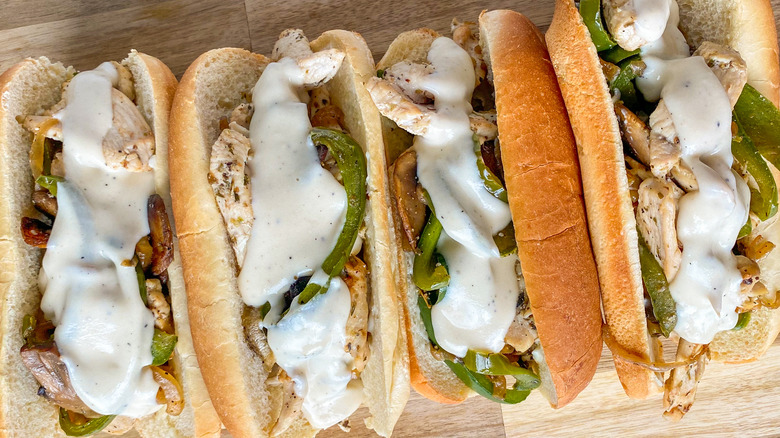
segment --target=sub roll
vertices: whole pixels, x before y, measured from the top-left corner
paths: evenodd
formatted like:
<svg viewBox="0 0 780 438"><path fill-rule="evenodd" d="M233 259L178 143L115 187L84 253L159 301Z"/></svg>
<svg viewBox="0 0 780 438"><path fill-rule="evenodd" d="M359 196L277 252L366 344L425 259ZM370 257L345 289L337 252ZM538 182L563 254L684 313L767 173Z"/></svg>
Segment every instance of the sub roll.
<svg viewBox="0 0 780 438"><path fill-rule="evenodd" d="M172 188L196 351L210 395L225 426L236 437L281 436L312 436L319 430L337 425L349 430L348 417L363 403L371 412L366 424L382 436L389 436L408 396L408 364L392 273L394 269L389 241L388 197L379 117L361 83L374 72L370 53L360 35L344 31L329 31L310 43L300 29L283 31L269 58L238 49L218 49L203 54L187 69L175 99L172 116L171 159L185 164L172 170Z"/></svg>
<svg viewBox="0 0 780 438"><path fill-rule="evenodd" d="M592 239L601 281L603 307L606 320L605 339L613 353L618 375L629 397L642 398L664 389L664 416L679 420L690 408L708 360L741 362L759 359L780 332L778 267L777 186L778 102L780 98L777 37L770 3L760 0L733 2L696 0L630 1L580 1L578 7L572 1L558 0L547 40L578 144ZM662 343L664 339L676 344L675 360L664 361Z"/></svg>
<svg viewBox="0 0 780 438"><path fill-rule="evenodd" d="M385 139L392 192L399 279L408 342L412 386L422 395L442 403L458 403L474 393L501 403L520 403L538 386L554 407L567 405L592 379L601 351L601 322L597 274L589 241L574 140L541 34L527 18L510 10L481 13L478 24L453 20L451 39L426 28L405 32L397 37L377 66L377 74L366 86L385 121Z"/></svg>
<svg viewBox="0 0 780 438"><path fill-rule="evenodd" d="M120 434L133 428L143 437L217 436L220 432L220 422L211 408L192 350L180 264L171 220L167 154L168 116L177 80L159 59L133 51L121 62L105 62L93 70L79 72L44 58L26 59L0 76L0 185L3 195L0 201L3 269L0 355L0 433L5 436L86 436L102 430Z"/></svg>

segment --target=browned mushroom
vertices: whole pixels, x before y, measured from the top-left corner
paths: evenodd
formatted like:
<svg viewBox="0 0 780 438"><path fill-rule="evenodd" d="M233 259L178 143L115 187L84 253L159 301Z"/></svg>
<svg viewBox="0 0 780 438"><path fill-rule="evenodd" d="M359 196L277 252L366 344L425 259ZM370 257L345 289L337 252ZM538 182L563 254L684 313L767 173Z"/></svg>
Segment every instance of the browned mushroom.
<svg viewBox="0 0 780 438"><path fill-rule="evenodd" d="M163 200L159 195L155 194L148 199L148 217L152 250L151 272L155 275L159 275L165 271L173 260L173 235Z"/></svg>
<svg viewBox="0 0 780 438"><path fill-rule="evenodd" d="M27 217L23 217L21 223L21 230L24 241L29 245L41 248L46 248L51 232L51 227L45 223L39 220Z"/></svg>
<svg viewBox="0 0 780 438"><path fill-rule="evenodd" d="M425 199L423 190L417 179L417 162L415 150L409 149L398 157L391 169L392 177L392 189L408 246L417 253L417 241L425 223L426 207Z"/></svg>

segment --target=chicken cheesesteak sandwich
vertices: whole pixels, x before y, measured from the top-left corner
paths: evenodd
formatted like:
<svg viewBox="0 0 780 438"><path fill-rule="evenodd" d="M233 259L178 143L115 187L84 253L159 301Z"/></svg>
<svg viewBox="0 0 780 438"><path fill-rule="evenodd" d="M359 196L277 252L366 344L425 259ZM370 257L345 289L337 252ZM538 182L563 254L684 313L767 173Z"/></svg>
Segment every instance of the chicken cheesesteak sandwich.
<svg viewBox="0 0 780 438"><path fill-rule="evenodd" d="M142 437L219 435L220 423L211 409L192 350L181 271L168 212L170 205L167 168L167 120L177 79L160 60L134 51L123 62L105 62L93 70L79 72L44 58L24 60L0 76L0 137L2 201L2 260L6 277L2 284L3 311L0 350L0 436L88 436L102 430L120 434L134 427Z"/></svg>
<svg viewBox="0 0 780 438"><path fill-rule="evenodd" d="M778 146L780 142L780 101L777 36L770 5L766 0L732 2L716 0L579 0L558 0L547 40L579 147L586 203L602 289L603 308L606 320L605 340L612 351L620 380L629 396L642 399L664 387L664 416L679 420L692 406L698 382L709 359L728 362L754 361L764 353L780 332L780 253L775 247L780 239L777 211ZM676 342L675 358L671 363L664 360L661 340Z"/></svg>
<svg viewBox="0 0 780 438"><path fill-rule="evenodd" d="M521 403L537 386L555 408L569 403L591 380L601 353L601 322L597 274L588 236L574 140L541 34L527 18L512 11L483 12L478 24L453 20L451 40L425 28L398 35L378 65L377 75L366 84L372 98L385 119L385 138L393 200L401 289L410 356L412 386L424 396L443 403L459 403L472 393L503 403Z"/></svg>
<svg viewBox="0 0 780 438"><path fill-rule="evenodd" d="M349 429L348 417L363 403L372 414L365 424L381 435L389 436L408 396L408 362L397 303L389 238L388 195L379 116L362 84L374 71L370 53L360 35L344 31L329 31L310 43L300 29L282 32L270 59L239 49L217 49L201 55L187 70L175 98L171 122L171 159L187 165L173 169L171 180L196 350L210 396L226 428L236 437L281 436L309 436L334 425Z"/></svg>

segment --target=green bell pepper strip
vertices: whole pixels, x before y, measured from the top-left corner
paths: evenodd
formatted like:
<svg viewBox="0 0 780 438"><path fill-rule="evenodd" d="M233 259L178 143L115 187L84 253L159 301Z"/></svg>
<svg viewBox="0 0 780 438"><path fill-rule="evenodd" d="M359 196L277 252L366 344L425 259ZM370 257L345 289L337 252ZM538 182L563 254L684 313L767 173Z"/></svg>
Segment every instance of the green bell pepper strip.
<svg viewBox="0 0 780 438"><path fill-rule="evenodd" d="M752 231L752 224L750 216L748 216L748 218L745 224L740 230L737 238L739 239L749 235Z"/></svg>
<svg viewBox="0 0 780 438"><path fill-rule="evenodd" d="M331 278L339 275L349 257L355 242L364 217L366 201L366 185L367 175L365 155L359 144L345 133L333 129L313 128L310 134L312 142L316 145L324 145L334 158L341 174L348 201L345 223L334 248L322 264L322 269ZM318 293L324 293L330 284L322 285L310 282L298 297L299 304L305 304Z"/></svg>
<svg viewBox="0 0 780 438"><path fill-rule="evenodd" d="M579 11L584 23L587 27L597 51L601 51L610 49L618 45L611 37L606 29L602 20L601 9L601 0L581 0L579 6Z"/></svg>
<svg viewBox="0 0 780 438"><path fill-rule="evenodd" d="M626 59L636 55L640 55L640 50L628 51L619 46L616 46L612 48L599 53L599 57L603 60L615 64L617 64Z"/></svg>
<svg viewBox="0 0 780 438"><path fill-rule="evenodd" d="M754 213L763 221L775 215L778 208L778 189L772 173L751 139L746 133L740 119L735 112L734 121L738 128L737 135L733 136L731 149L735 160L746 169L756 182L757 188L750 187L750 210Z"/></svg>
<svg viewBox="0 0 780 438"><path fill-rule="evenodd" d="M145 306L148 306L148 299L147 290L145 282L146 278L140 260L137 259L135 269L138 282L140 295Z"/></svg>
<svg viewBox="0 0 780 438"><path fill-rule="evenodd" d="M464 382L467 386L478 394L488 399L499 403L508 404L516 404L522 402L527 398L531 391L513 388L507 389L503 398L495 396L493 392L494 390L493 382L483 375L472 371L462 364L454 362L450 360L444 360L445 364L451 369L460 380Z"/></svg>
<svg viewBox="0 0 780 438"><path fill-rule="evenodd" d="M446 266L437 258L436 248L439 238L443 230L442 225L436 217L435 212L431 210L426 224L420 236L418 243L418 247L421 252L414 257L412 279L416 286L425 291L430 291L440 289L446 287L449 283L450 278Z"/></svg>
<svg viewBox="0 0 780 438"><path fill-rule="evenodd" d="M156 328L155 327L151 348L152 358L153 356L152 366L160 366L167 362L170 358L176 345L178 338L176 335L170 334Z"/></svg>
<svg viewBox="0 0 780 438"><path fill-rule="evenodd" d="M477 157L477 164L480 177L482 178L485 189L495 197L504 202L508 202L506 190L499 177L492 172L486 165L482 156L479 143L476 139L474 143L475 145L474 150Z"/></svg>
<svg viewBox="0 0 780 438"><path fill-rule="evenodd" d="M469 350L463 360L465 367L476 373L488 375L510 375L517 379L513 389L526 390L532 390L538 388L541 382L540 378L531 371L516 364L512 363L503 354L485 354Z"/></svg>
<svg viewBox="0 0 780 438"><path fill-rule="evenodd" d="M644 64L639 57L635 57L626 59L619 63L620 72L609 85L610 90L614 89L618 89L620 93L620 98L628 108L633 108L638 104L637 91L632 81L637 77L636 69Z"/></svg>
<svg viewBox="0 0 780 438"><path fill-rule="evenodd" d="M492 237L499 251L501 257L509 256L517 251L517 244L515 237L513 222L510 221L508 225Z"/></svg>
<svg viewBox="0 0 780 438"><path fill-rule="evenodd" d="M677 321L676 305L670 291L667 279L660 264L647 246L639 230L637 230L640 261L643 282L650 298L653 309L653 313L661 328L662 333L668 337L676 325Z"/></svg>
<svg viewBox="0 0 780 438"><path fill-rule="evenodd" d="M746 84L734 108L734 113L748 137L752 140L760 154L780 170L780 111L754 88Z"/></svg>
<svg viewBox="0 0 780 438"><path fill-rule="evenodd" d="M428 301L425 297L422 292L418 292L418 305L420 312L421 318L426 329L427 334L429 339L434 345L438 346L438 342L436 340L432 324L431 311L431 306Z"/></svg>
<svg viewBox="0 0 780 438"><path fill-rule="evenodd" d="M66 409L60 407L59 420L60 427L67 436L87 436L92 435L100 431L110 424L117 415L110 415L102 416L97 418L89 419L86 423L79 425L72 423Z"/></svg>
<svg viewBox="0 0 780 438"><path fill-rule="evenodd" d="M739 316L738 320L736 324L732 330L740 330L746 327L750 321L751 319L751 312L744 312L739 314Z"/></svg>
<svg viewBox="0 0 780 438"><path fill-rule="evenodd" d="M56 176L46 175L42 175L37 177L35 183L48 190L53 196L57 197L57 184L64 181L64 178Z"/></svg>

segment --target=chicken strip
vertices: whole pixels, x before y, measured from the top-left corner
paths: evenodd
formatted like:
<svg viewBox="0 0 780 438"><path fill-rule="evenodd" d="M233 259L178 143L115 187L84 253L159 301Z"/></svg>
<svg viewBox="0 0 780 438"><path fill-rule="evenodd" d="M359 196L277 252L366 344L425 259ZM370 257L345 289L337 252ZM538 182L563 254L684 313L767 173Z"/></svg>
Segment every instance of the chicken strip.
<svg viewBox="0 0 780 438"><path fill-rule="evenodd" d="M272 60L277 61L284 57L289 57L297 60L308 56L313 53L308 40L303 31L299 29L287 29L282 32L274 45L271 56Z"/></svg>
<svg viewBox="0 0 780 438"><path fill-rule="evenodd" d="M249 139L233 129L224 129L211 149L209 180L215 193L218 206L223 217L239 269L243 264L247 244L254 220L251 202L250 179L245 172L245 166L251 145Z"/></svg>
<svg viewBox="0 0 780 438"><path fill-rule="evenodd" d="M416 135L426 135L433 110L415 103L399 89L389 82L376 77L370 77L367 83L366 87L379 111L384 116L393 121L400 127L410 133Z"/></svg>
<svg viewBox="0 0 780 438"><path fill-rule="evenodd" d="M479 29L477 23L471 22L461 22L454 18L451 24L452 40L465 50L472 59L475 71L476 85L487 78L488 73L488 69L483 57L482 48L479 43Z"/></svg>
<svg viewBox="0 0 780 438"><path fill-rule="evenodd" d="M481 144L487 141L494 140L498 137L498 130L496 122L497 118L497 115L495 111L491 111L487 112L472 112L469 116L470 128L479 139Z"/></svg>
<svg viewBox="0 0 780 438"><path fill-rule="evenodd" d="M602 4L605 20L610 33L618 44L624 49L630 51L636 50L648 42L647 40L640 35L635 26L637 17L636 9L633 0L603 0Z"/></svg>
<svg viewBox="0 0 780 438"><path fill-rule="evenodd" d="M130 100L135 101L135 94L134 83L132 74L129 69L124 66L116 61L112 61L111 63L117 71L118 77L118 81L115 87L121 92L127 96Z"/></svg>
<svg viewBox="0 0 780 438"><path fill-rule="evenodd" d="M640 231L650 250L661 263L668 281L671 282L679 269L682 255L677 238L676 219L678 203L683 194L682 190L673 183L650 177L641 183L638 192L637 223Z"/></svg>
<svg viewBox="0 0 780 438"><path fill-rule="evenodd" d="M392 83L404 94L416 104L428 104L432 102L433 98L433 94L419 86L423 82L424 78L434 72L434 67L429 64L414 63L407 61L402 61L385 70L384 79Z"/></svg>
<svg viewBox="0 0 780 438"><path fill-rule="evenodd" d="M351 256L345 266L343 278L349 289L351 300L351 311L346 324L346 344L345 351L353 357L353 364L352 373L354 378L358 377L364 368L368 357L367 333L368 327L367 276L367 268L364 262L355 256Z"/></svg>
<svg viewBox="0 0 780 438"><path fill-rule="evenodd" d="M248 132L250 125L251 119L253 115L254 111L254 106L250 103L243 103L238 105L231 113L229 119L229 123L232 124L234 123L241 127L244 131Z"/></svg>
<svg viewBox="0 0 780 438"><path fill-rule="evenodd" d="M688 412L694 401L697 386L704 371L705 366L709 359L706 345L690 343L680 338L676 355L678 361L691 362L687 365L673 369L664 386L664 416L677 422Z"/></svg>
<svg viewBox="0 0 780 438"><path fill-rule="evenodd" d="M661 99L649 119L649 125L651 130L649 144L650 160L649 164L654 175L659 178L664 178L679 161L682 153L679 139L670 113L663 99Z"/></svg>
<svg viewBox="0 0 780 438"><path fill-rule="evenodd" d="M113 117L113 123L103 140L103 149L104 157L108 166L117 169L122 168L135 172L148 171L152 170L149 162L155 151L154 135L136 105L124 94L116 89L111 89Z"/></svg>
<svg viewBox="0 0 780 438"><path fill-rule="evenodd" d="M171 314L171 308L163 293L161 282L157 279L147 279L145 283L147 295L147 300L148 306L152 313L155 319L155 327L158 329L170 334L174 333Z"/></svg>
<svg viewBox="0 0 780 438"><path fill-rule="evenodd" d="M284 370L280 370L278 380L282 387L283 400L279 416L271 432L271 436L278 436L283 434L301 414L303 399L295 393L294 382L287 374Z"/></svg>
<svg viewBox="0 0 780 438"><path fill-rule="evenodd" d="M725 46L720 45L709 41L705 41L698 47L692 56L702 56L707 64L717 77L727 93L732 109L735 105L747 81L747 67L745 62L738 52Z"/></svg>
<svg viewBox="0 0 780 438"><path fill-rule="evenodd" d="M22 117L22 116L17 117L17 121L22 124L22 126L33 134L37 134L43 129L42 135L53 140L62 141L62 124L56 119L50 116L43 116L30 115Z"/></svg>
<svg viewBox="0 0 780 438"><path fill-rule="evenodd" d="M505 338L505 343L511 346L517 353L524 353L532 347L538 338L538 335L531 319L525 317L520 313L518 313L510 325Z"/></svg>
<svg viewBox="0 0 780 438"><path fill-rule="evenodd" d="M615 110L624 140L629 144L639 160L645 165L649 165L650 161L650 154L649 139L650 131L642 120L621 103L615 103Z"/></svg>

